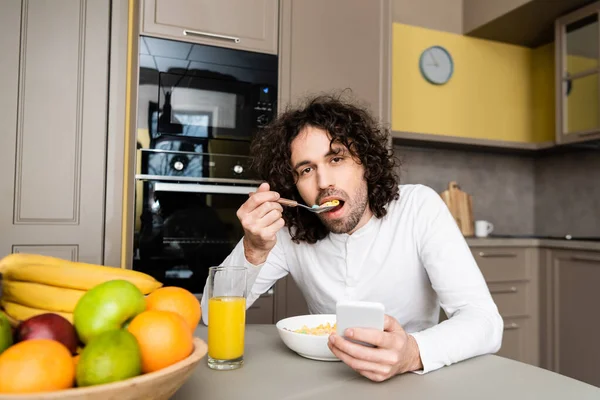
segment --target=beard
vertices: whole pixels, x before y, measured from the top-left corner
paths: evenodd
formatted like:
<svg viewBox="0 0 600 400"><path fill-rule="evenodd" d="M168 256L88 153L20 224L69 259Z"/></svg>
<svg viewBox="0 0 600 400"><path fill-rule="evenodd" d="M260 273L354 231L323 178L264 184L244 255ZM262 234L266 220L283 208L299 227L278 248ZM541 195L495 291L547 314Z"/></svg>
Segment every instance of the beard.
<svg viewBox="0 0 600 400"><path fill-rule="evenodd" d="M367 185L365 184L359 186L352 197L348 196L347 193L341 190L325 190L319 195L319 199L330 196L338 197L345 202L344 203L343 207L348 209L346 216L338 219L331 219L321 214L317 214L322 223L326 226L329 231L337 234L350 232L357 226L363 216L368 205L368 192Z"/></svg>

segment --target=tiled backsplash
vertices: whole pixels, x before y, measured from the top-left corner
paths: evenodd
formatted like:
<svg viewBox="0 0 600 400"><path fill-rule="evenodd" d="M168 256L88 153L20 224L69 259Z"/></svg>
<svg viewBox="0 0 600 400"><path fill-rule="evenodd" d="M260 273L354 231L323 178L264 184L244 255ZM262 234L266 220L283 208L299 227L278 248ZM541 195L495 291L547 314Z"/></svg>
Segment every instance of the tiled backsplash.
<svg viewBox="0 0 600 400"><path fill-rule="evenodd" d="M446 189L449 182L453 180L458 182L462 190L473 195L474 218L490 220L495 226L495 234L575 235L586 236L600 236L600 151L591 151L540 156L496 154L462 150L430 149L395 146L395 152L401 162L401 183L420 183L430 186L439 193Z"/></svg>
<svg viewBox="0 0 600 400"><path fill-rule="evenodd" d="M495 227L494 233L503 234L535 234L535 206L534 202L535 186L535 162L531 157L499 154L489 154L472 151L416 148L395 146L396 155L402 163L400 177L402 183L419 183L429 186L439 193L446 189L450 181L456 181L462 190L473 196L473 219L484 219L493 223Z"/></svg>
<svg viewBox="0 0 600 400"><path fill-rule="evenodd" d="M600 150L589 150L541 157L536 160L535 171L536 182L535 229L538 234L545 235L560 235L569 234L580 236L600 236Z"/></svg>

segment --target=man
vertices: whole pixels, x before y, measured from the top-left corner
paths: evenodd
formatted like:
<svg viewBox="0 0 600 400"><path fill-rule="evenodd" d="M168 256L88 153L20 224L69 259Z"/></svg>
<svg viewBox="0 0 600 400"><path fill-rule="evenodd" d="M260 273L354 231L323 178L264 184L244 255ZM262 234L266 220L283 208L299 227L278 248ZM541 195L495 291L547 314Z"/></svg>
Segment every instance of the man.
<svg viewBox="0 0 600 400"><path fill-rule="evenodd" d="M239 208L237 214L246 234L225 261L223 265L245 265L248 269L248 306L282 277L290 273L305 297L311 313L335 313L336 302L343 300L377 301L384 304L386 312L383 332L355 328L345 334L353 339L374 344L373 348L354 343L334 334L330 336L329 347L338 358L362 375L374 381L381 381L405 372L426 373L474 356L498 351L502 341L503 323L480 271L455 221L437 193L424 185L399 185L387 134L366 111L331 97L316 97L303 108L284 113L258 136L253 146L257 170L266 182ZM293 199L310 206L337 199L341 205L328 212L316 214L299 207L282 207L277 201L280 197ZM450 318L438 324L440 305ZM205 303L203 316L208 315Z"/></svg>

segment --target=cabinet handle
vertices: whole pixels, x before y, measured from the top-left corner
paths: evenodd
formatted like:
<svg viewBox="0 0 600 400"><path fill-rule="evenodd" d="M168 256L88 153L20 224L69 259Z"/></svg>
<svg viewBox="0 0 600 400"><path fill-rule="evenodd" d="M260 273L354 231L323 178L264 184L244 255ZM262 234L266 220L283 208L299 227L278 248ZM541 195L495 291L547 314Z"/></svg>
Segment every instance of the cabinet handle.
<svg viewBox="0 0 600 400"><path fill-rule="evenodd" d="M521 327L518 324L513 322L513 323L510 324L505 326L504 329L505 330L513 330L518 329Z"/></svg>
<svg viewBox="0 0 600 400"><path fill-rule="evenodd" d="M240 43L240 38L235 37L231 36L216 34L212 33L195 31L191 30L183 30L183 34L186 36L190 35L193 36L201 36L210 38L215 39L220 39L234 42L235 43Z"/></svg>
<svg viewBox="0 0 600 400"><path fill-rule="evenodd" d="M586 256L573 256L570 258L574 261L594 262L596 262L600 263L600 258L596 257Z"/></svg>
<svg viewBox="0 0 600 400"><path fill-rule="evenodd" d="M491 294L495 294L512 293L517 293L518 291L517 287L513 286L508 289L506 289L490 290Z"/></svg>
<svg viewBox="0 0 600 400"><path fill-rule="evenodd" d="M477 254L481 257L490 257L488 258L494 257L498 258L503 257L515 257L518 255L514 253L490 253L480 252Z"/></svg>

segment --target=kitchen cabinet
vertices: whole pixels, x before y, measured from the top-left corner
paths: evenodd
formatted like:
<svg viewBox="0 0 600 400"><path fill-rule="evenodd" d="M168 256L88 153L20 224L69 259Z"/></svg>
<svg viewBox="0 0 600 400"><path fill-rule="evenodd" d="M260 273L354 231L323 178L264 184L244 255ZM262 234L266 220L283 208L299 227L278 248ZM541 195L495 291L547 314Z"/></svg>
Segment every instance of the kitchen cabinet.
<svg viewBox="0 0 600 400"><path fill-rule="evenodd" d="M305 315L309 314L308 306L302 293L293 279L290 275L288 275L278 281L275 287L275 300L276 304L275 309L275 323L281 319L299 315Z"/></svg>
<svg viewBox="0 0 600 400"><path fill-rule="evenodd" d="M571 143L600 139L600 82L599 45L600 33L598 17L600 10L600 2L596 2L562 17L556 21L555 37L556 49L556 74L555 78L556 94L556 142L560 144Z"/></svg>
<svg viewBox="0 0 600 400"><path fill-rule="evenodd" d="M280 4L281 8L280 55L280 109L285 109L290 103L294 104L310 95L333 91L340 92L345 89L350 89L352 97L368 106L377 118L386 123L390 123L389 110L389 60L391 36L391 0L372 0L367 2L362 0L282 0Z"/></svg>
<svg viewBox="0 0 600 400"><path fill-rule="evenodd" d="M553 25L555 20L561 16L589 3L591 0L562 0L558 1L538 0L503 0L499 1L463 0L463 21L464 35L477 38L533 48L546 45L553 40Z"/></svg>
<svg viewBox="0 0 600 400"><path fill-rule="evenodd" d="M533 0L515 0L493 1L467 0L463 0L463 29L466 35L485 26L487 24L497 19L502 17L516 9L532 1Z"/></svg>
<svg viewBox="0 0 600 400"><path fill-rule="evenodd" d="M503 247L472 247L472 253L485 279L492 296L504 321L504 329L502 345L498 355L537 366L540 364L539 313L539 250L535 248Z"/></svg>
<svg viewBox="0 0 600 400"><path fill-rule="evenodd" d="M546 340L544 348L548 355L548 364L553 371L600 387L600 346L598 342L598 331L600 331L600 320L595 314L595 306L600 303L600 291L597 287L600 283L600 252L579 250L559 250L551 249L548 253L545 269L546 312Z"/></svg>
<svg viewBox="0 0 600 400"><path fill-rule="evenodd" d="M246 324L274 324L274 290L270 289L268 292L262 295L247 309L246 314Z"/></svg>
<svg viewBox="0 0 600 400"><path fill-rule="evenodd" d="M3 2L0 14L0 51L2 58L0 65L0 119L4 128L0 135L0 216L0 256L15 252L31 252L94 263L103 263L104 215L107 136L108 78L111 17L109 1L97 0L25 1L11 0Z"/></svg>
<svg viewBox="0 0 600 400"><path fill-rule="evenodd" d="M278 36L279 0L144 0L141 3L141 34L171 39L266 53L277 54Z"/></svg>

